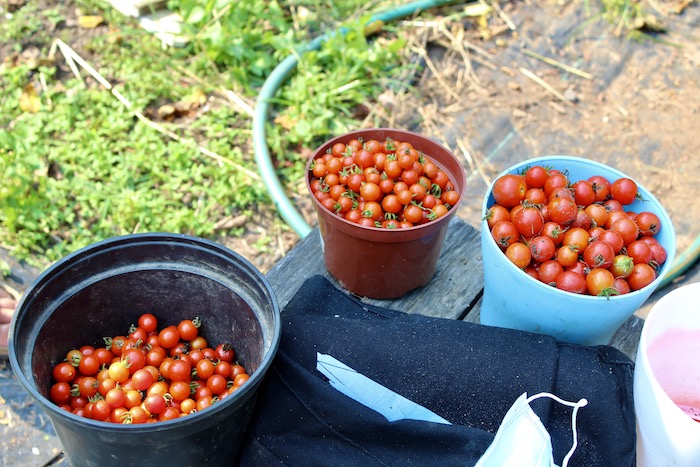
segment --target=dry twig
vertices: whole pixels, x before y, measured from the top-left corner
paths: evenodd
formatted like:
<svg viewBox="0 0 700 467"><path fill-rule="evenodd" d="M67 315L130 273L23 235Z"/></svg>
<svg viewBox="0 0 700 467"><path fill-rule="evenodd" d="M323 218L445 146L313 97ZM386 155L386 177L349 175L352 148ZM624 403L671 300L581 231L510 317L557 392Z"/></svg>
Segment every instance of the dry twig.
<svg viewBox="0 0 700 467"><path fill-rule="evenodd" d="M586 72L582 71L570 66L554 60L527 49L521 48L521 52L526 55L530 56L550 65L554 66L576 75L585 79L592 79L592 75Z"/></svg>
<svg viewBox="0 0 700 467"><path fill-rule="evenodd" d="M260 180L260 175L253 171L198 144L193 140L183 138L161 126L146 117L139 111L132 108L131 102L116 89L69 46L59 39L55 39L52 44L49 56L53 58L57 47L59 48L64 56L69 66L78 79L82 79L76 63L80 65L85 70L104 87L109 90L124 106L131 110L132 114L145 124L162 134L180 143L193 147L203 154L215 160L222 165L227 164L232 166L245 173L254 180Z"/></svg>
<svg viewBox="0 0 700 467"><path fill-rule="evenodd" d="M563 102L568 105L573 106L574 104L570 101L562 94L546 82L532 72L528 70L523 67L519 67L520 72L530 79L534 81L557 98Z"/></svg>

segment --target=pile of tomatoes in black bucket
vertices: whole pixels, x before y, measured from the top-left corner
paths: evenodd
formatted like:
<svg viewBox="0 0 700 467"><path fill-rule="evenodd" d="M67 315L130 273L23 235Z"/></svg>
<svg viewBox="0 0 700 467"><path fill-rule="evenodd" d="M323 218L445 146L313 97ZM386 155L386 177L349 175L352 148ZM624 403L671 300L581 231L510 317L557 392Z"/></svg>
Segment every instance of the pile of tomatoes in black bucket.
<svg viewBox="0 0 700 467"><path fill-rule="evenodd" d="M241 448L259 386L276 353L281 333L278 303L268 282L256 268L238 254L214 242L185 235L153 233L111 238L73 253L44 271L26 291L13 318L10 345L10 361L18 379L49 417L71 466L176 465L221 465L235 463ZM181 381L191 390L205 382L204 375L224 360L229 364L226 381L216 378L216 396L183 412L162 416L153 401L181 407L185 397L173 398L173 394L146 402L150 387L170 383L169 392ZM65 374L88 372L99 354L101 370L120 387L129 387L142 396L134 411L117 411L100 395L96 376ZM66 377L75 393L97 389L93 399L83 400L82 411L56 402L55 388ZM159 375L140 374L134 382L137 361L155 347L162 348L172 365L158 365ZM195 349L212 365L198 365L177 356L178 345L190 345L188 358ZM235 379L233 365L244 368L247 377ZM137 339L131 337L138 327L144 333ZM155 318L145 325L144 316ZM144 379L153 378L146 389ZM94 384L81 384L90 377ZM189 324L197 325L196 333Z"/></svg>

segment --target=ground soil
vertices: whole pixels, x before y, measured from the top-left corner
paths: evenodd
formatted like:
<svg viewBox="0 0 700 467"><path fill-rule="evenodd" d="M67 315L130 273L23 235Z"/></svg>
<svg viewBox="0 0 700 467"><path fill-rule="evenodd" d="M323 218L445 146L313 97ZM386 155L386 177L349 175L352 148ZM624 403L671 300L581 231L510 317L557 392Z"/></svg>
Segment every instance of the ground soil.
<svg viewBox="0 0 700 467"><path fill-rule="evenodd" d="M700 212L700 143L695 131L699 124L700 100L698 69L700 62L699 40L693 29L700 21L699 4L679 1L654 1L653 16L667 26L667 31L638 42L630 40L613 25L595 17L594 2L562 1L554 2L501 2L486 25L468 16L457 19L441 18L429 23L405 18L400 24L410 35L410 49L421 65L420 72L407 78L416 85L411 92L401 94L387 90L376 104L367 109L364 126L386 126L410 129L434 138L451 148L463 162L468 174L467 192L458 215L478 228L483 197L490 182L505 168L531 157L552 154L566 154L586 157L614 166L639 181L660 199L674 221L680 250L692 243L699 229L691 213ZM280 228L275 211L261 206L257 217L246 225L246 233L240 237L220 239L266 272L300 239L294 232ZM99 64L99 56L83 47L89 39L105 33L108 24L94 29L79 28L77 4L70 0L45 4L60 8L68 20L45 27L71 45L88 63ZM317 223L302 182L293 184L290 195L309 224ZM0 56L4 59L28 59L49 44L26 43L19 54L11 52L18 44L0 44ZM59 76L70 77L70 69L58 62ZM275 240L261 251L260 240L267 237ZM581 73L564 71L565 64L577 68ZM12 0L20 8L22 0Z"/></svg>

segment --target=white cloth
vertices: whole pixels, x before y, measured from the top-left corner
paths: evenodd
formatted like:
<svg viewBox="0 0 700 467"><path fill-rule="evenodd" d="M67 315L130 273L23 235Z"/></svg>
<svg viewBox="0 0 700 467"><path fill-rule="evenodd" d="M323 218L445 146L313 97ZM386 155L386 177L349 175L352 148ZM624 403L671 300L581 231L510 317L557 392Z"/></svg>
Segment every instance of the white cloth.
<svg viewBox="0 0 700 467"><path fill-rule="evenodd" d="M551 438L547 430L529 405L531 401L540 397L549 397L560 403L574 408L572 415L573 446L563 460L562 467L567 467L569 460L577 446L576 423L576 415L579 408L587 405L586 399L582 399L575 403L562 400L549 393L541 393L528 398L527 393L523 393L514 403L506 414L491 445L477 463L475 467L507 467L511 466L544 467L558 467L553 458Z"/></svg>

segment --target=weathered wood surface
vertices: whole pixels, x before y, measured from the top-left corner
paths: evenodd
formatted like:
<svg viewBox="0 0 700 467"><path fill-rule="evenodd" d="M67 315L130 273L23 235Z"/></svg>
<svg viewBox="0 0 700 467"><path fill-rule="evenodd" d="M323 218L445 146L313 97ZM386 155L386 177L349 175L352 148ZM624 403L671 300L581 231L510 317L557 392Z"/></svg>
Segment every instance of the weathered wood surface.
<svg viewBox="0 0 700 467"><path fill-rule="evenodd" d="M478 323L483 287L483 267L482 263L479 232L466 222L455 217L450 223L444 242L435 275L430 283L396 300L379 300L360 297L361 301L407 312L452 319L463 319L470 322ZM323 262L319 233L316 229L292 249L266 276L273 288L282 309L286 305L306 279L316 274L325 276L338 287L341 287L328 272ZM608 345L618 348L634 360L644 320L633 315L615 334Z"/></svg>
<svg viewBox="0 0 700 467"><path fill-rule="evenodd" d="M466 316L480 296L483 288L483 274L479 236L479 232L462 220L454 218L450 223L439 259L435 275L428 284L394 300L380 300L360 297L363 302L408 312L453 319L460 319ZM338 282L327 272L323 260L318 229L316 229L292 249L266 276L272 285L281 307L285 306L305 280L315 274L323 275L340 288Z"/></svg>

